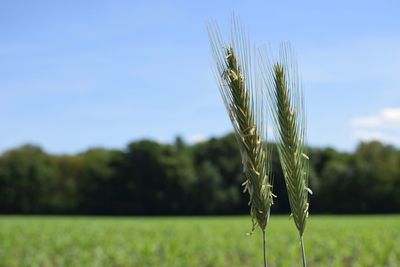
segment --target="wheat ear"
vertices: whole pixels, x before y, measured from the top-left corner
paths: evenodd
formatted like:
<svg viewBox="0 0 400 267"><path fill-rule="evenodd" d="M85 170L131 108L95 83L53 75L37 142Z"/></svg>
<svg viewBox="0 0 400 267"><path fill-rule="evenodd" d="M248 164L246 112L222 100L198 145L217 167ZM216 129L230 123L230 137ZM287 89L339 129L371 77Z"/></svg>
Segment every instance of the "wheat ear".
<svg viewBox="0 0 400 267"><path fill-rule="evenodd" d="M242 158L244 177L245 177L244 188L244 192L248 191L250 198L249 202L253 225L252 232L258 224L263 232L264 256L264 265L266 265L265 231L269 218L270 208L273 203L272 187L270 181L271 174L270 151L266 142L266 119L262 96L258 83L254 83L255 76L251 62L251 54L248 39L244 35L235 18L232 24L232 42L227 45L222 42L218 29L215 25L208 27L213 56L216 64L215 72L221 95L232 123L239 145Z"/></svg>
<svg viewBox="0 0 400 267"><path fill-rule="evenodd" d="M291 210L293 219L300 236L301 247L303 262L303 266L306 266L303 236L305 230L309 207L309 193L312 193L308 186L308 162L309 158L306 154L305 135L305 120L303 94L297 70L297 66L293 59L292 52L288 44L284 44L281 48L279 61L271 66L264 69L265 79L269 88L269 93L272 110L275 134L280 160L284 175Z"/></svg>

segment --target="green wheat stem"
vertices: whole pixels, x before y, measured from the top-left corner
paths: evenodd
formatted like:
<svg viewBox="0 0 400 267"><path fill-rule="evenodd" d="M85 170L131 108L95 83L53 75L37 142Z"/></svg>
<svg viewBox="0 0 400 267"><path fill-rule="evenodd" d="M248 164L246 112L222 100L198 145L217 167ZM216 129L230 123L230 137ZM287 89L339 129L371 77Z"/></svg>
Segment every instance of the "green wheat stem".
<svg viewBox="0 0 400 267"><path fill-rule="evenodd" d="M301 236L300 239L301 247L302 257L303 267L306 267L307 266L306 261L306 257L304 243L303 236Z"/></svg>
<svg viewBox="0 0 400 267"><path fill-rule="evenodd" d="M267 253L266 238L266 231L264 230L262 230L263 241L263 245L264 259L264 267L267 267Z"/></svg>

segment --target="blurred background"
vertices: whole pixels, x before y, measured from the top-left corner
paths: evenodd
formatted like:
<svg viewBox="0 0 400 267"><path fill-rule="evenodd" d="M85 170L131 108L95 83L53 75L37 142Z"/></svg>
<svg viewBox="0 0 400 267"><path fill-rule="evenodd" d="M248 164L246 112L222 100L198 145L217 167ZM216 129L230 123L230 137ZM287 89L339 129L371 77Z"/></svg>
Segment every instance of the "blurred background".
<svg viewBox="0 0 400 267"><path fill-rule="evenodd" d="M396 1L250 1L208 1L2 1L0 8L0 214L83 215L248 215L248 195L242 193L241 159L235 138L212 72L212 60L206 28L208 22L217 20L224 36L228 36L231 16L234 11L239 17L256 45L270 44L275 52L282 41L290 41L295 49L305 91L312 195L310 214L375 214L400 212L400 53L399 16L400 4ZM11 241L0 243L0 266L68 266L248 266L255 266L251 258L262 256L245 249L237 251L227 247L223 256L207 251L189 254L187 263L169 259L162 244L127 250L140 251L133 255L107 254L107 248L97 247L83 257L78 250L69 251L75 258L33 253L23 245L36 231L18 235L18 231L26 228L19 217L2 216L0 236ZM352 266L362 258L365 266L396 266L400 259L393 245L388 245L384 253L369 257L358 251L359 245L353 244L354 251L345 247L335 266ZM274 150L274 193L278 196L272 212L288 214L289 209L280 165ZM335 258L313 255L310 262L318 265ZM279 264L271 266L297 266L281 257L271 256ZM153 233L150 229L133 226L131 234L141 228L143 236ZM395 216L389 224L396 230L400 220ZM319 240L311 238L316 252L321 245ZM398 230L385 233L400 240ZM35 217L39 226L45 217ZM240 224L246 226L250 219L246 217ZM327 244L326 251L333 251Z"/></svg>
<svg viewBox="0 0 400 267"><path fill-rule="evenodd" d="M267 43L276 49L282 41L290 41L296 50L306 95L308 136L311 162L312 212L333 213L400 212L400 80L400 47L398 7L396 2L379 5L373 2L293 4L289 1L278 3L248 3L234 2L230 8L225 3L145 2L89 2L79 3L44 1L40 3L14 1L2 4L0 20L0 51L1 55L0 78L0 213L192 214L225 213L247 213L247 198L241 194L241 160L234 138L230 134L232 129L211 70L212 62L206 29L207 21L218 21L224 34L228 36L232 11L239 15L255 43L261 45ZM279 163L275 162L275 189L279 197L275 210L287 212ZM206 198L212 205L203 205Z"/></svg>

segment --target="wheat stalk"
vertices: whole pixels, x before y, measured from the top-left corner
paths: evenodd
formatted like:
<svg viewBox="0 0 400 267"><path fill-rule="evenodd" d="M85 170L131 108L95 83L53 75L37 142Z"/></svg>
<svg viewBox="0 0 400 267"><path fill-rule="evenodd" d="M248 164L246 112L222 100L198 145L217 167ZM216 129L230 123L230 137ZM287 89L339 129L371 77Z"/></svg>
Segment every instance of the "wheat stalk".
<svg viewBox="0 0 400 267"><path fill-rule="evenodd" d="M265 76L264 79L269 89L269 97L271 104L274 125L275 135L281 163L284 175L291 210L293 219L300 236L301 247L303 260L303 266L306 266L303 236L305 230L309 207L309 193L312 193L308 186L308 162L309 158L306 154L305 135L305 121L303 95L298 75L296 62L294 62L291 50L289 46L284 44L281 48L279 61L271 66L269 66L269 60L264 60L264 72Z"/></svg>
<svg viewBox="0 0 400 267"><path fill-rule="evenodd" d="M214 59L216 64L215 72L221 95L232 123L239 145L242 158L243 167L243 171L245 179L244 186L244 192L248 191L250 198L249 205L253 224L252 233L257 225L260 227L263 233L264 255L264 264L266 267L266 252L265 231L269 218L270 208L273 203L272 187L270 181L271 174L270 151L266 142L266 117L264 104L257 77L256 78L251 61L251 52L248 39L243 33L242 29L238 24L237 20L233 19L232 26L232 40L230 44L224 44L220 36L217 26L215 24L208 27L210 41Z"/></svg>

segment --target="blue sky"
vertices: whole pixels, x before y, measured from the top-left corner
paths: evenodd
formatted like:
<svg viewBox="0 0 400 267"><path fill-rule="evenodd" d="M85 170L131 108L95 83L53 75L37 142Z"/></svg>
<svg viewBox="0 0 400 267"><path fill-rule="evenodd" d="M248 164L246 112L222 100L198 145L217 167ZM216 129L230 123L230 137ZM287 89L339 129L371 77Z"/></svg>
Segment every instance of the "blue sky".
<svg viewBox="0 0 400 267"><path fill-rule="evenodd" d="M400 146L400 1L213 1L5 1L0 4L0 152L27 143L34 143L53 153L75 153L94 146L122 148L130 141L146 138L167 142L173 141L176 135L181 135L189 142L195 142L211 136L220 136L232 130L211 71L212 62L205 24L211 19L217 20L223 32L227 32L232 11L238 14L255 44L269 43L275 48L283 41L290 41L295 48L306 94L309 144L313 146L331 146L343 150L352 150L360 140L377 139Z"/></svg>

